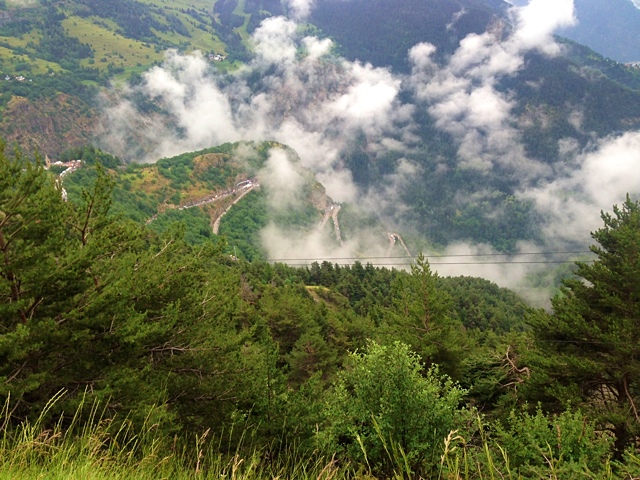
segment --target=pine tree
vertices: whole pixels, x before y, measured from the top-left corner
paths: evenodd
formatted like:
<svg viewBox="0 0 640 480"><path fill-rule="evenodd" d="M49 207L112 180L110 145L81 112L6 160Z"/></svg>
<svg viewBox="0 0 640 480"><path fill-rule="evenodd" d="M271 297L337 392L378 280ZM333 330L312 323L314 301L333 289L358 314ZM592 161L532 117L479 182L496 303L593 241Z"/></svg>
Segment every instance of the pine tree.
<svg viewBox="0 0 640 480"><path fill-rule="evenodd" d="M177 428L195 426L208 428L224 425L233 411L244 406L248 411L258 395L256 376L264 354L252 344L249 330L240 324L239 303L240 277L220 261L223 247L209 243L191 247L184 241L184 229L177 226L158 238L145 228L109 214L112 182L108 173L99 167L95 184L84 191L78 205L66 204L53 177L37 163L20 157L8 158L0 153L0 404L8 400L13 421L39 415L44 405L61 391L67 392L50 413L71 412L83 396L104 400L110 414L136 422L143 421L151 406L162 405L165 419L176 418Z"/></svg>
<svg viewBox="0 0 640 480"><path fill-rule="evenodd" d="M546 394L546 400L558 402L579 402L589 406L603 428L610 429L615 436L615 455L619 458L640 432L639 404L640 398L640 205L627 198L621 208L614 206L613 214L601 213L605 226L591 234L598 244L590 248L597 258L593 263L578 262L576 274L583 279L575 278L563 281L562 294L552 300L554 314L537 316L533 326L541 353L537 368L533 368L533 386Z"/></svg>
<svg viewBox="0 0 640 480"><path fill-rule="evenodd" d="M381 328L381 336L392 341L399 340L407 344L419 355L426 365L438 364L443 372L458 380L461 375L461 364L468 341L463 327L455 315L451 296L439 286L438 274L432 271L427 260L421 254L411 269L411 275L399 275L394 281L392 288L395 300L385 313L385 321Z"/></svg>

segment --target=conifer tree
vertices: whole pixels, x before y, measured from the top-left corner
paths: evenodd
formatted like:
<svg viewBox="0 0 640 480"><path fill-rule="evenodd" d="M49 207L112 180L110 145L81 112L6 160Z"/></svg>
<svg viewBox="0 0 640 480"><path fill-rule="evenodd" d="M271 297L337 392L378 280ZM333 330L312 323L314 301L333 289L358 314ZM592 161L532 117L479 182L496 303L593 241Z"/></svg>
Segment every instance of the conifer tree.
<svg viewBox="0 0 640 480"><path fill-rule="evenodd" d="M577 277L563 281L562 294L552 300L554 314L537 316L533 326L541 353L537 368L533 368L533 387L546 395L545 400L557 402L579 402L590 407L602 427L610 429L615 436L615 454L619 459L625 450L638 436L640 428L640 205L628 197L621 207L613 207L613 214L601 213L605 226L591 234L598 244L590 248L597 257L593 263L577 262Z"/></svg>
<svg viewBox="0 0 640 480"><path fill-rule="evenodd" d="M216 427L226 422L234 409L254 405L255 375L264 354L252 346L248 330L238 323L237 293L240 285L238 276L220 262L222 247L209 243L192 248L184 240L184 229L176 227L159 238L144 228L109 214L112 182L108 173L99 167L95 184L84 191L78 205L66 204L54 178L39 165L18 155L10 159L0 153L0 404L8 400L13 421L40 414L44 405L60 392L67 392L50 413L72 412L82 397L93 397L106 402L108 413L142 423L151 406L162 404L163 421L174 417L176 427Z"/></svg>
<svg viewBox="0 0 640 480"><path fill-rule="evenodd" d="M411 275L402 275L397 277L392 285L394 301L390 308L386 311L385 322L381 329L381 336L393 341L398 340L407 343L420 357L426 365L438 364L442 371L457 380L461 375L461 362L468 342L462 325L456 317L451 296L438 285L438 274L432 271L428 261L421 254L411 269Z"/></svg>

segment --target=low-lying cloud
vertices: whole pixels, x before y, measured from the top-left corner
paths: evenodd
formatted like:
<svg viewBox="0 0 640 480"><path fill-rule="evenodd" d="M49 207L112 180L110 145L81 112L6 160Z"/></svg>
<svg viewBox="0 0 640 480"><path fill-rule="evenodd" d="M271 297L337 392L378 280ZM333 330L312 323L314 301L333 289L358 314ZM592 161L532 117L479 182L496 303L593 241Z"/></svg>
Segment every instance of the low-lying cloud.
<svg viewBox="0 0 640 480"><path fill-rule="evenodd" d="M516 102L508 94L497 90L497 84L503 78L516 73L524 66L524 54L535 49L549 55L557 55L561 50L552 37L553 32L559 27L571 25L575 20L572 0L532 0L526 7L511 9L512 32L504 39L493 31L469 35L460 42L460 46L444 66L438 66L433 58L435 54L435 47L428 44L418 44L408 53L413 65L413 73L410 79L417 98L435 119L437 127L450 134L459 144L458 154L461 167L487 173L497 166L521 181L528 181L551 174L549 167L536 159L528 158L520 141L520 134L513 124L511 112ZM499 32L505 29L493 28Z"/></svg>
<svg viewBox="0 0 640 480"><path fill-rule="evenodd" d="M624 203L627 192L633 198L640 198L640 178L637 173L640 165L640 132L631 132L620 136L602 139L591 151L581 153L574 158L574 168L537 187L522 191L519 196L533 200L537 209L547 220L543 226L545 239L551 244L563 245L567 244L582 245L588 242L589 233L602 226L599 211L611 211L612 205Z"/></svg>
<svg viewBox="0 0 640 480"><path fill-rule="evenodd" d="M485 34L471 34L462 40L456 52L444 63L436 61L436 47L427 43L416 44L407 54L414 69L406 75L333 56L331 40L299 35L297 22L307 18L313 6L312 0L287 0L289 17L276 17L265 20L252 36L256 58L232 75L219 75L200 53L185 55L171 50L163 63L145 73L141 85L116 88L104 98L102 141L107 149L131 161L149 161L236 140L275 140L294 148L304 166L314 172L334 201L356 203L390 219L412 207L401 202L403 189L423 173L420 166L406 158L424 141L417 136L416 113L425 112L433 119L436 128L451 136L457 148L456 167L489 176L498 170L518 185L517 197L530 201L543 220L541 245L520 244L521 252L542 252L568 245L588 245L589 231L599 227L598 212L624 200L625 193L640 194L640 182L634 173L640 144L640 132L605 139L585 152L570 137L561 141L562 162L554 166L527 155L512 113L517 100L512 94L498 89L499 82L523 69L525 55L534 50L550 56L561 54L561 47L552 39L554 30L575 23L573 0L534 0L510 11L510 25L497 23ZM326 231L293 236L271 224L261 235L271 258L276 258L319 258L348 258L385 251L384 240L372 249L371 232L352 236L339 247L326 242ZM394 154L395 168L376 189L364 191L356 185L343 159L357 145L375 159L377 155ZM295 171L279 153L271 156L262 174L264 183L281 197L271 203L292 204L301 185ZM460 266L460 270L442 266L444 274L455 273L488 277L503 285L512 286L524 281L532 270L511 265ZM489 246L460 244L450 246L447 252L496 253ZM571 121L581 125L581 112L577 111ZM161 110L146 109L140 98Z"/></svg>

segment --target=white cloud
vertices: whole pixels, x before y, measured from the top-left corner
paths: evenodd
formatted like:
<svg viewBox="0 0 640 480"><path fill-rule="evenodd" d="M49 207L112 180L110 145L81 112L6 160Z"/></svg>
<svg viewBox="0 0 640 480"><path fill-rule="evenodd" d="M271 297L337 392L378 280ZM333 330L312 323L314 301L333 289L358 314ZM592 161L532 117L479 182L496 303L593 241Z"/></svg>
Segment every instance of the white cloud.
<svg viewBox="0 0 640 480"><path fill-rule="evenodd" d="M550 174L550 169L538 160L527 157L520 140L520 135L512 121L512 110L515 103L509 94L498 90L496 86L501 78L515 74L523 65L525 52L537 49L547 54L557 54L559 50L552 37L553 31L562 26L570 25L574 20L573 0L531 0L527 6L511 8L514 30L505 40L499 40L489 33L469 35L461 41L459 47L443 68L436 68L433 59L435 50L430 44L419 44L410 51L409 56L414 68L410 81L418 99L422 100L429 113L434 117L437 127L450 134L459 145L459 166L485 173L498 166L513 178L527 183Z"/></svg>
<svg viewBox="0 0 640 480"><path fill-rule="evenodd" d="M383 133L383 130L393 127L393 121L407 119L397 100L400 89L401 81L393 76L389 71L358 63L348 64L352 81L345 93L324 104L322 113L330 119L343 123L345 127L352 129L362 129L371 135Z"/></svg>
<svg viewBox="0 0 640 480"><path fill-rule="evenodd" d="M601 226L600 211L611 211L612 206L623 202L627 193L636 198L640 198L640 178L637 173L640 167L640 132L631 132L618 137L606 139L600 142L597 149L578 156L575 162L577 168L567 171L563 175L536 188L521 191L520 197L533 200L537 211L547 220L543 231L547 244L560 244L567 242L585 246L590 243L589 234Z"/></svg>
<svg viewBox="0 0 640 480"><path fill-rule="evenodd" d="M226 142L241 140L275 140L290 146L299 153L303 165L322 177L332 198L354 201L358 193L350 174L342 168L343 153L349 149L358 135L367 135L371 151L381 152L403 136L412 140L410 127L412 106L402 104L398 98L403 81L388 70L335 58L328 58L332 45L332 40L298 36L296 23L284 17L275 17L264 20L254 34L255 59L233 75L225 77L219 76L200 54L184 55L174 51L169 52L163 64L150 70L143 76L144 82L133 91L112 92L110 96L118 100L105 109L103 139L110 150L124 158L149 161ZM151 99L164 110L165 115L145 115L135 109L132 97Z"/></svg>
<svg viewBox="0 0 640 480"><path fill-rule="evenodd" d="M255 60L233 75L221 78L201 55L184 55L170 51L163 65L146 72L142 86L110 92L110 106L104 110L104 146L125 158L152 161L162 157L236 140L274 140L287 144L299 154L302 165L313 171L335 201L354 202L379 214L406 212L401 195L424 171L407 157L415 148L424 148L412 122L417 108L431 114L438 129L451 135L457 146L457 164L441 162L436 171L443 175L455 166L487 175L496 169L520 183L519 198L531 200L538 214L547 219L544 229L545 246L560 245L564 242L588 242L588 232L600 226L598 212L624 200L625 192L640 195L637 171L640 133L631 133L602 142L594 151L581 153L576 139L566 138L560 141L561 162L553 167L526 155L513 114L516 98L498 88L500 80L520 71L526 53L535 49L551 56L560 52L552 37L553 31L574 21L572 0L532 0L526 7L512 9L513 31L501 41L489 34L470 34L443 66L435 60L435 47L427 42L416 45L407 53L414 68L409 76L396 75L387 69L331 57L332 41L298 36L296 21L282 17L268 19L254 32ZM262 234L271 257L351 257L357 252L386 251L384 237L381 246L371 247L372 240L379 232L363 232L341 246L327 241L327 232L281 232L272 224ZM360 147L375 159L393 151L394 169L375 190L360 191L342 162L357 138L364 139ZM273 152L261 174L262 181L280 194L272 202L278 209L294 203L305 180L283 152ZM512 266L443 267L442 274L480 275L511 287L526 279L528 268ZM140 113L132 99L137 96L155 100L167 115ZM313 2L292 0L287 3L298 19L308 15ZM446 252L491 253L488 246L454 244ZM570 120L576 128L582 127L584 113L576 109ZM483 192L476 192L463 201L481 201ZM522 251L534 248L523 244Z"/></svg>
<svg viewBox="0 0 640 480"><path fill-rule="evenodd" d="M296 23L284 17L279 16L265 19L253 34L253 41L256 55L260 61L270 64L275 64L290 65L295 61L296 53L296 45L294 41L294 35L297 27Z"/></svg>
<svg viewBox="0 0 640 480"><path fill-rule="evenodd" d="M303 187L307 183L300 170L300 165L296 166L285 150L281 149L272 149L264 166L258 174L258 178L261 184L264 185L268 193L268 201L271 207L276 210L285 210L293 208L299 205Z"/></svg>
<svg viewBox="0 0 640 480"><path fill-rule="evenodd" d="M291 10L292 15L295 20L303 20L307 18L310 14L315 4L315 0L285 0L285 2Z"/></svg>
<svg viewBox="0 0 640 480"><path fill-rule="evenodd" d="M576 21L573 0L530 0L529 4L521 8L517 8L512 10L517 26L516 32L512 40L520 50L538 49L548 54L559 54L559 46L553 41L552 34L558 29L574 25Z"/></svg>
<svg viewBox="0 0 640 480"><path fill-rule="evenodd" d="M324 56L329 54L333 45L333 41L328 38L323 39L319 39L315 37L306 37L302 39L302 41L308 55L308 59L313 61L318 59Z"/></svg>

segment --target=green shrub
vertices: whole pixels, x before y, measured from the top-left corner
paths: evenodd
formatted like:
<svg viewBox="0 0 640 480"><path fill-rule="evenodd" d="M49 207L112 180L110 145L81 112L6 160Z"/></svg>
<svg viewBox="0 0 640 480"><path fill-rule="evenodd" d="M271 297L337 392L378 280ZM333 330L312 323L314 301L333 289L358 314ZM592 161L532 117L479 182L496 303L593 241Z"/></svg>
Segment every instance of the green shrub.
<svg viewBox="0 0 640 480"><path fill-rule="evenodd" d="M561 478L568 478L583 473L602 474L609 456L612 438L601 432L596 432L594 424L579 411L566 411L559 415L545 415L539 407L535 414L512 412L505 427L497 427L495 440L507 453L511 467L527 478L543 478L551 469Z"/></svg>
<svg viewBox="0 0 640 480"><path fill-rule="evenodd" d="M367 465L373 475L389 475L402 473L422 475L429 473L439 462L445 438L453 430L462 426L468 417L468 412L459 408L461 398L465 392L445 376L440 376L436 367L431 368L423 376L423 368L416 354L410 351L408 346L399 342L386 346L370 342L365 353L351 353L346 369L341 372L329 397L326 411L329 424L319 436L325 447L346 457L349 461Z"/></svg>

